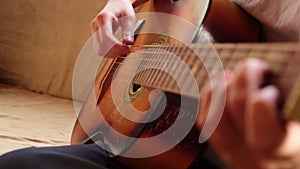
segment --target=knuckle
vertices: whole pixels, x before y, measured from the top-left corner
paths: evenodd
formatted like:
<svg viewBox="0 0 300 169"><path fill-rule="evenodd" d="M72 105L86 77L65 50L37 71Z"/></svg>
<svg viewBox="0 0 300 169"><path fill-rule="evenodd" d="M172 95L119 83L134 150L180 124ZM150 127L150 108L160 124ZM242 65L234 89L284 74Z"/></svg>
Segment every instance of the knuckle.
<svg viewBox="0 0 300 169"><path fill-rule="evenodd" d="M237 73L236 84L236 85L244 87L248 86L251 74L252 74L260 67L257 67L259 61L258 60L258 59L251 58L244 61L240 66Z"/></svg>
<svg viewBox="0 0 300 169"><path fill-rule="evenodd" d="M259 97L256 95L251 95L247 100L247 104L248 104L254 107L258 108L262 108L267 106L267 102L266 101L263 97Z"/></svg>
<svg viewBox="0 0 300 169"><path fill-rule="evenodd" d="M252 58L248 58L250 59L245 60L242 65L240 69L240 72L244 74L250 71L251 71L251 70L256 63L257 62L256 59Z"/></svg>
<svg viewBox="0 0 300 169"><path fill-rule="evenodd" d="M127 16L125 17L131 20L135 20L136 18L135 13L130 11L124 11L123 14L123 16Z"/></svg>
<svg viewBox="0 0 300 169"><path fill-rule="evenodd" d="M105 20L109 17L107 13L103 12L99 13L96 17L97 22L98 21Z"/></svg>
<svg viewBox="0 0 300 169"><path fill-rule="evenodd" d="M103 12L104 13L99 13L96 17L96 19L97 23L103 26L110 21L111 15L109 13Z"/></svg>
<svg viewBox="0 0 300 169"><path fill-rule="evenodd" d="M254 70L262 70L267 68L268 67L266 62L260 59L254 58L247 58L242 65L242 71L248 72Z"/></svg>
<svg viewBox="0 0 300 169"><path fill-rule="evenodd" d="M96 21L94 20L93 19L90 23L90 27L93 28L97 27L96 26Z"/></svg>

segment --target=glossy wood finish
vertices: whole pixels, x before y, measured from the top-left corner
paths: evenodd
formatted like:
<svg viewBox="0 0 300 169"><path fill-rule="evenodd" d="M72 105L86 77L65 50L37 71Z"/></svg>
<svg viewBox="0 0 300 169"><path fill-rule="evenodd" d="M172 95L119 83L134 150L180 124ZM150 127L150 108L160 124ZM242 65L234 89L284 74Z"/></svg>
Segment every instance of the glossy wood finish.
<svg viewBox="0 0 300 169"><path fill-rule="evenodd" d="M207 11L207 15L203 24L205 28L213 37L217 42L254 42L259 40L260 32L260 26L257 20L248 14L239 7L232 3L227 0L211 0L211 4L209 10Z"/></svg>
<svg viewBox="0 0 300 169"><path fill-rule="evenodd" d="M203 0L180 0L176 1L164 0L154 0L146 3L143 7L139 9L139 12L161 12L181 17L187 20L199 28L203 26L210 31L215 40L226 41L252 41L258 39L258 32L259 28L257 22L251 17L246 14L237 7L225 0L211 0L208 10L203 11L197 4L203 3ZM141 137L150 137L160 133L152 129L158 124L162 124L162 129L168 128L163 117L145 126L131 121L121 116L118 111L113 100L110 83L113 74L112 67L117 66L116 60L108 60L105 66L107 71L100 74L96 82L95 89L91 91L89 97L82 110L74 127L71 142L73 144L81 144L102 127L104 122L99 117L99 109L111 127L123 134L134 137L139 135ZM117 159L131 168L187 168L200 156L206 145L198 144L199 133L198 129L193 128L189 135L182 142L172 149L162 154L153 157L136 159L132 158L117 157ZM146 111L151 107L148 100L150 92L155 88L148 87L144 87L140 94L130 103L136 108L141 111ZM178 95L168 94L169 101L164 114L166 116L178 111ZM139 35L136 40L135 45L147 44L152 42L159 36L155 34ZM183 30L187 40L191 43L197 32L190 32ZM172 34L172 28L176 28L176 22L169 22L164 23ZM162 140L153 147L159 149L161 144L169 144ZM115 80L128 80L122 76L117 76ZM147 151L149 147L140 147L138 151ZM120 95L124 95L127 91L124 89L120 89ZM175 39L170 39L169 43L177 43ZM100 101L97 108L97 100L100 96ZM144 29L149 26L146 21ZM123 100L118 100L118 102L125 104ZM203 15L206 19L203 25ZM142 118L147 118L147 114ZM118 138L110 138L113 139L120 139ZM108 134L106 137L110 137Z"/></svg>

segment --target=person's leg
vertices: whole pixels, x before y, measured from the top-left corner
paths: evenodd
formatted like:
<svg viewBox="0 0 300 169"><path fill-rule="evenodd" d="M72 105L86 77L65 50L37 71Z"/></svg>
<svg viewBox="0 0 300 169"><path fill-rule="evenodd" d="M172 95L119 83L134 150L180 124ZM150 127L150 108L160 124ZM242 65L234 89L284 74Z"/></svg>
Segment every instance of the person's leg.
<svg viewBox="0 0 300 169"><path fill-rule="evenodd" d="M95 144L84 144L82 145L78 145L55 147L50 147L38 148L34 147L13 151L0 156L0 168L7 169L62 169L91 169L114 168L112 169L126 168L120 164L112 159L108 157L107 153L100 147Z"/></svg>

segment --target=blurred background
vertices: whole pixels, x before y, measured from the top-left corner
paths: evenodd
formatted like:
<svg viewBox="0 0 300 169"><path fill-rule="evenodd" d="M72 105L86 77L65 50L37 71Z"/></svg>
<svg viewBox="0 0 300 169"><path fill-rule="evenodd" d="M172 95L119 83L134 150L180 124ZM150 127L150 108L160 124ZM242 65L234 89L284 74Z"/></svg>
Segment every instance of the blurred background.
<svg viewBox="0 0 300 169"><path fill-rule="evenodd" d="M0 0L0 81L0 154L15 149L30 146L42 146L68 144L73 124L76 117L71 99L72 97L72 80L73 68L77 57L82 47L91 35L89 25L90 22L102 8L106 4L106 0L18 0L12 1L4 0Z"/></svg>
<svg viewBox="0 0 300 169"><path fill-rule="evenodd" d="M40 93L46 93L57 96L67 98L71 98L71 86L73 69L75 62L80 50L91 34L90 33L89 23L106 3L106 0L46 0L42 1L34 0L20 0L14 1L0 0L0 20L1 18L0 29L0 82L3 83L21 86Z"/></svg>

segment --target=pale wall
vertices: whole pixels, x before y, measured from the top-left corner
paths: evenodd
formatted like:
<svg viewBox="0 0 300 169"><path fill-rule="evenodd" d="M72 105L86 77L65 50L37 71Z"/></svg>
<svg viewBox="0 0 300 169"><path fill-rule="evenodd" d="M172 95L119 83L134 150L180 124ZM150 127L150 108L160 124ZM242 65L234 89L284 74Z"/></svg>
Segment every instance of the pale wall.
<svg viewBox="0 0 300 169"><path fill-rule="evenodd" d="M71 98L72 75L75 62L80 50L90 35L89 23L106 2L105 0L11 0L0 0L0 82L4 83L21 85L31 90L63 97Z"/></svg>

